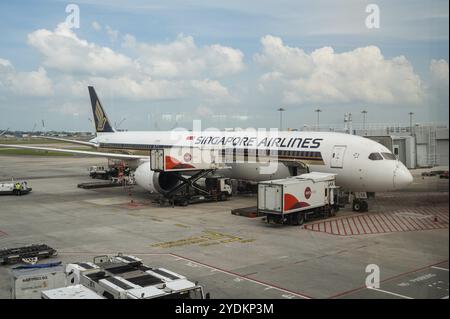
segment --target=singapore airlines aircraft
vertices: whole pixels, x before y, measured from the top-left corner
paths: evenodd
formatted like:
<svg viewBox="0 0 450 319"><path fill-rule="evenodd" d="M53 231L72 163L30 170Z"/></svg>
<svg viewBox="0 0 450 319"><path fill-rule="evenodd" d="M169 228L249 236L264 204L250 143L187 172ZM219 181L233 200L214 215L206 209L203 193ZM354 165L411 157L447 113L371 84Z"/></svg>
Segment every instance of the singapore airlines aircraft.
<svg viewBox="0 0 450 319"><path fill-rule="evenodd" d="M97 136L89 142L77 141L53 137L46 138L90 146L99 151L86 151L17 145L0 145L0 147L34 149L104 157L125 160L130 166L135 168L135 178L138 185L151 192L166 193L179 184L178 174L189 174L202 169L198 161L193 160L192 150L197 150L204 153L215 152L218 157L207 157L208 164L222 161L227 167L217 166L216 174L240 180L257 181L284 178L297 174L297 169L303 165L311 171L336 174L336 185L353 194L397 190L405 187L411 183L413 179L407 168L385 146L366 138L348 134L329 132L316 132L242 131L225 132L221 131L147 132L119 132L114 130L110 123L93 87L88 87L95 121ZM153 171L150 166L150 150L163 149L169 150L182 149L181 156L165 156L167 171ZM357 196L354 200L367 208L367 202Z"/></svg>

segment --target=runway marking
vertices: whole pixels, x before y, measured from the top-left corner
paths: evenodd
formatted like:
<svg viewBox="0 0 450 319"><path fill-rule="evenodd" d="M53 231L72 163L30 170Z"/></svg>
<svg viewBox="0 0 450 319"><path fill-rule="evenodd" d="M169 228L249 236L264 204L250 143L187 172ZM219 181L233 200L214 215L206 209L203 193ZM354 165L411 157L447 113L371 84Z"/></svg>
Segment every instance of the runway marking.
<svg viewBox="0 0 450 319"><path fill-rule="evenodd" d="M212 245L225 244L234 242L241 243L246 243L253 242L255 239L247 239L229 234L211 231L203 231L202 234L195 236L190 236L190 237L174 241L162 242L156 243L151 245L152 247L165 248L170 248L191 245L208 246Z"/></svg>
<svg viewBox="0 0 450 319"><path fill-rule="evenodd" d="M377 288L367 287L368 289L377 291L392 295L400 297L406 299L415 299L413 298L399 294L391 292Z"/></svg>
<svg viewBox="0 0 450 319"><path fill-rule="evenodd" d="M388 282L398 278L404 276L427 269L432 268L435 266L448 262L448 260L444 260L439 262L412 270L401 273L385 279L380 281L380 283ZM344 296L353 293L360 291L364 289L368 289L368 287L364 286L360 286L349 290L340 292L329 297L327 298L331 299Z"/></svg>
<svg viewBox="0 0 450 319"><path fill-rule="evenodd" d="M435 266L430 267L432 268L441 270L449 272L448 271L450 270L448 269Z"/></svg>
<svg viewBox="0 0 450 319"><path fill-rule="evenodd" d="M449 228L448 208L431 208L419 207L401 211L395 210L388 213L381 213L359 214L334 218L305 224L303 228L311 231L320 232L341 236L363 235L387 233L425 230L442 229Z"/></svg>
<svg viewBox="0 0 450 319"><path fill-rule="evenodd" d="M305 299L312 299L309 296L280 287L274 285L260 280L238 274L231 271L226 270L206 264L205 263L196 261L190 258L185 257L175 254L171 253L167 255L175 256L179 258L182 258L201 265L208 268L212 268L217 270L219 272L234 276L237 278L248 281L265 286L267 288L275 289L284 292L289 293L287 294L292 295Z"/></svg>

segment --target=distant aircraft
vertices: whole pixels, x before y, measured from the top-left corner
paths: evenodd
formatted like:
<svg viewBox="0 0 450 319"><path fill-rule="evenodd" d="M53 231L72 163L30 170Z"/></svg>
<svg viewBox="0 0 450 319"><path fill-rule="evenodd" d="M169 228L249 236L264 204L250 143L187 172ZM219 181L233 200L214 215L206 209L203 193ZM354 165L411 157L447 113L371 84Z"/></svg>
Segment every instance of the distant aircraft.
<svg viewBox="0 0 450 319"><path fill-rule="evenodd" d="M16 145L0 145L2 147L43 150L120 159L125 160L136 169L135 174L136 183L148 191L164 193L169 191L180 183L179 174L191 173L197 168L191 161L192 155L188 153L181 159L168 156L164 159L176 170L172 171L152 171L150 165L150 149L194 148L204 151L218 151L228 168L218 170L214 173L239 180L256 181L284 178L297 174L297 168L302 165L306 165L310 171L336 174L336 184L355 195L353 202L353 210L366 210L368 205L364 195L358 196L362 193L397 190L407 186L414 180L407 168L384 146L372 140L359 136L330 132L303 132L299 131L281 132L267 131L263 137L256 132L238 131L240 132L207 131L178 133L153 131L143 132L133 131L119 132L114 130L93 87L88 86L97 136L88 142L52 137L46 138L90 146L98 151L87 151ZM264 168L269 164L277 166L272 173L264 173ZM238 157L244 160L239 162ZM250 162L249 158L256 159Z"/></svg>
<svg viewBox="0 0 450 319"><path fill-rule="evenodd" d="M8 133L9 128L7 128L7 129L0 133L0 136L4 135L7 131Z"/></svg>

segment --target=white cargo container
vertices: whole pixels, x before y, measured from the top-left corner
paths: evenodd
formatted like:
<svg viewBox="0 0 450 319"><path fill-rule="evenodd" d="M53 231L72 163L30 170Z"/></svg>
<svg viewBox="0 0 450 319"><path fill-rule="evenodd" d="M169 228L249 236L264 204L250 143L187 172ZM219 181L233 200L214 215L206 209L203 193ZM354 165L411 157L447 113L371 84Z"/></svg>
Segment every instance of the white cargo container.
<svg viewBox="0 0 450 319"><path fill-rule="evenodd" d="M40 299L42 290L64 287L66 283L66 277L62 266L58 266L54 267L25 269L12 269L12 299Z"/></svg>
<svg viewBox="0 0 450 319"><path fill-rule="evenodd" d="M313 172L283 179L260 182L258 185L258 197L257 204L258 212L267 216L267 222L273 221L280 223L286 223L300 225L304 223L308 216L319 214L325 216L333 215L338 208L337 203L335 205L335 174Z"/></svg>
<svg viewBox="0 0 450 319"><path fill-rule="evenodd" d="M93 291L82 285L74 285L71 286L42 291L41 296L42 299L106 299Z"/></svg>

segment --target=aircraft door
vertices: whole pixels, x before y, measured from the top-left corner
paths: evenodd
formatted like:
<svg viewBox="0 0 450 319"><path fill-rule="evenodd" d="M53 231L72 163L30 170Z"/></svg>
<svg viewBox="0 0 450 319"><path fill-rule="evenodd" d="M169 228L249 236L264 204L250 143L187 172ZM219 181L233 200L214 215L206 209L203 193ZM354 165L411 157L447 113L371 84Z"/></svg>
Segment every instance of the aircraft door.
<svg viewBox="0 0 450 319"><path fill-rule="evenodd" d="M343 168L343 164L344 156L346 150L346 146L339 145L335 145L333 148L332 157L330 163L330 167L333 168Z"/></svg>

